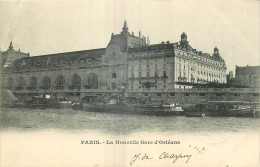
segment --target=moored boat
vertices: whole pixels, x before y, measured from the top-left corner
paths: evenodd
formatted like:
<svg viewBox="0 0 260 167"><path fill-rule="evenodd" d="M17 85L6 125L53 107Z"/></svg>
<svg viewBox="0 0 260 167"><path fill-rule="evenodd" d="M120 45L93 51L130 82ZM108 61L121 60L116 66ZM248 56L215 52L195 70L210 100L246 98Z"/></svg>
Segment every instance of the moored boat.
<svg viewBox="0 0 260 167"><path fill-rule="evenodd" d="M207 102L195 105L195 106L187 108L185 111L185 115L188 117L195 116L193 117L213 116L235 117L255 117L255 112L254 108L253 103L249 102L237 101L209 101L211 102Z"/></svg>
<svg viewBox="0 0 260 167"><path fill-rule="evenodd" d="M184 112L179 109L179 108L175 110L172 108L167 108L159 105L147 104L129 104L125 103L111 104L105 104L100 103L96 104L82 104L82 109L80 109L76 106L72 107L74 109L78 110L82 110L94 112L102 112L120 114L131 114L150 115L159 115L157 116L164 115L183 115Z"/></svg>

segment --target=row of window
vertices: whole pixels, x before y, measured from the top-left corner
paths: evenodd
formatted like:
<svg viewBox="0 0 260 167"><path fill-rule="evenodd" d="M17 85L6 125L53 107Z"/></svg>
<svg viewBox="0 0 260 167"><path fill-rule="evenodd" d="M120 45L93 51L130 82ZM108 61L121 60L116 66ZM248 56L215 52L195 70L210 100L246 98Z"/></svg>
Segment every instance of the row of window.
<svg viewBox="0 0 260 167"><path fill-rule="evenodd" d="M85 85L88 87L93 89L97 89L98 87L98 76L94 73L92 73L88 76L87 81L88 85ZM74 74L71 79L71 86L81 86L81 78L78 74ZM63 87L65 86L65 77L62 75L58 75L55 81L54 82L54 86L58 86ZM44 76L42 82L42 87L47 89L51 87L51 81L50 77L46 76ZM38 86L38 82L36 77L34 76L32 76L29 81L29 86L32 87L36 87ZM12 77L9 77L7 80L6 87L10 88L14 87L14 81ZM18 87L26 87L25 80L23 77L19 77L18 80Z"/></svg>
<svg viewBox="0 0 260 167"><path fill-rule="evenodd" d="M206 73L204 71L204 73L201 71L202 72L198 71L198 75L202 75L212 77L212 78L215 77L220 79L222 77L219 75Z"/></svg>
<svg viewBox="0 0 260 167"><path fill-rule="evenodd" d="M140 64L139 66L139 70L142 69L142 65ZM159 65L155 64L155 69L158 69L158 66ZM164 62L163 68L166 68L166 64ZM148 64L145 66L148 68L151 66ZM132 66L132 72L134 70L134 66Z"/></svg>
<svg viewBox="0 0 260 167"><path fill-rule="evenodd" d="M214 65L221 66L221 65L222 64L211 61L206 60L198 58L198 60L205 61L203 62L209 63ZM181 58L179 58L179 62L181 62ZM185 60L183 60L184 62L185 64ZM198 65L199 67L199 64ZM201 66L202 68L202 65ZM204 66L205 68L205 65Z"/></svg>
<svg viewBox="0 0 260 167"><path fill-rule="evenodd" d="M221 71L223 70L212 67L212 71L213 70ZM204 68L206 68L211 69L211 67L209 66L205 66L204 64ZM180 70L182 67L180 63L179 66ZM186 67L187 66L183 65L183 68L186 69ZM191 68L191 71L194 71L194 68ZM199 64L198 65L199 67ZM202 65L201 66L202 68Z"/></svg>
<svg viewBox="0 0 260 167"><path fill-rule="evenodd" d="M220 69L214 67L211 67L207 65L197 64L198 65L198 67L201 67L202 68L204 67L204 68L213 69L213 70L218 70L218 71L221 71ZM211 64L213 64L213 65L218 65L218 66L221 66L221 64L218 63L214 63L213 62ZM192 60L190 64L195 64L193 63ZM181 59L179 59L179 61L181 63ZM185 64L185 60L183 60ZM208 62L208 61L205 61ZM182 68L180 67L180 68ZM185 65L184 65L185 66ZM184 68L185 68L185 67Z"/></svg>
<svg viewBox="0 0 260 167"><path fill-rule="evenodd" d="M144 60L142 59L140 59L139 61L140 65ZM147 64L149 64L149 59L146 60ZM164 57L163 60L166 61L166 57ZM156 57L155 59L156 63L158 60Z"/></svg>
<svg viewBox="0 0 260 167"><path fill-rule="evenodd" d="M155 71L154 76L155 78L159 77L158 72L159 71ZM166 78L167 78L166 71L163 71L163 76L161 77ZM146 77L149 78L150 76L150 72L146 72ZM142 75L142 71L141 73L140 71L138 77L140 78L144 77ZM131 72L131 77L134 78L135 77L133 72L132 74Z"/></svg>

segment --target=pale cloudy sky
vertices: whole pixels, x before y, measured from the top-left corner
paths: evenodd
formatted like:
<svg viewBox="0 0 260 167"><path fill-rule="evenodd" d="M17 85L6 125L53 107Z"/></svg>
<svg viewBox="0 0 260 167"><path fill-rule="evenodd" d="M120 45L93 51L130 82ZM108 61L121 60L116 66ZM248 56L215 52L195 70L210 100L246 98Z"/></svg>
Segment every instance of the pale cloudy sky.
<svg viewBox="0 0 260 167"><path fill-rule="evenodd" d="M142 31L142 35L149 36L152 45L163 41L178 42L182 32L186 32L191 46L196 49L208 53L212 53L215 46L219 48L221 55L225 60L227 65L228 70L234 70L235 66L256 65L260 65L260 47L259 43L260 39L260 12L259 7L260 2L255 0L148 0L134 0L128 1L122 0L112 1L91 0L87 1L0 1L0 47L4 52L8 47L10 41L13 41L15 49L20 49L24 52L29 52L33 56L55 53L99 48L103 48L107 46L112 32L116 34L121 32L124 20L127 20L129 31L134 31L137 36L139 30Z"/></svg>

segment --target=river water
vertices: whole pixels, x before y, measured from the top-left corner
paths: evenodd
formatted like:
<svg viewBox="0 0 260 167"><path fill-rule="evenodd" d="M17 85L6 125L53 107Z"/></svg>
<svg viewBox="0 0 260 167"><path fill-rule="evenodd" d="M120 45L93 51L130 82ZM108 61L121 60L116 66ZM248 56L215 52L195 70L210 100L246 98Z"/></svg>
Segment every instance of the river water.
<svg viewBox="0 0 260 167"><path fill-rule="evenodd" d="M114 114L66 109L46 109L6 108L2 108L0 113L1 121L1 131L7 131L11 130L18 131L32 131L53 129L55 130L76 131L87 131L117 135L127 135L138 132L154 132L152 133L161 132L172 133L177 132L181 133L206 132L260 132L260 118L245 118L223 117L202 117L204 118L196 117L174 116L163 116L141 115Z"/></svg>

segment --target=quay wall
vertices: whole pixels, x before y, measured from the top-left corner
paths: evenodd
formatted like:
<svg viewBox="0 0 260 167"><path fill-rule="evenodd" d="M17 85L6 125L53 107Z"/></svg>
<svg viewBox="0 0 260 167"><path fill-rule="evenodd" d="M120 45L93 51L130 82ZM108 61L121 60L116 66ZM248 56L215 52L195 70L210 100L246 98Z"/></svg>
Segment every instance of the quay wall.
<svg viewBox="0 0 260 167"><path fill-rule="evenodd" d="M125 94L127 98L132 99L149 99L151 102L156 103L166 102L171 103L194 104L206 101L221 101L225 100L232 101L241 101L260 102L260 88L194 88L190 89L184 89L162 90L138 90L140 91L127 90ZM91 89L85 89L81 88L83 89L78 89L54 90L51 95L62 99L78 101L85 99L102 100L112 98L121 94L123 92L120 90L113 90ZM34 96L43 94L45 90L38 90L30 91L25 89L23 90L11 90L12 93L17 97L21 99L25 99ZM45 92L47 94L51 93Z"/></svg>

